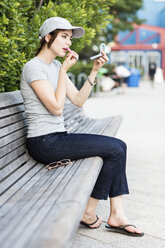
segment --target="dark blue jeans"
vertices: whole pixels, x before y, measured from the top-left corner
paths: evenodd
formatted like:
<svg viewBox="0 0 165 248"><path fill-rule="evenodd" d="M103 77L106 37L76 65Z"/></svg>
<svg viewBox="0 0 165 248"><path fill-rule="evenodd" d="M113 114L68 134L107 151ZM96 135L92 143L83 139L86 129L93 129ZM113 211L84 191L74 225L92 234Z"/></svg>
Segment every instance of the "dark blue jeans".
<svg viewBox="0 0 165 248"><path fill-rule="evenodd" d="M99 156L103 158L103 166L101 170L91 195L93 198L106 200L108 197L113 197L129 193L126 175L126 144L122 140L115 138L101 135L89 134L82 134L62 132L63 133L54 133L27 139L27 148L29 153L36 161L47 164L56 161L63 159L68 159L74 160L88 157Z"/></svg>

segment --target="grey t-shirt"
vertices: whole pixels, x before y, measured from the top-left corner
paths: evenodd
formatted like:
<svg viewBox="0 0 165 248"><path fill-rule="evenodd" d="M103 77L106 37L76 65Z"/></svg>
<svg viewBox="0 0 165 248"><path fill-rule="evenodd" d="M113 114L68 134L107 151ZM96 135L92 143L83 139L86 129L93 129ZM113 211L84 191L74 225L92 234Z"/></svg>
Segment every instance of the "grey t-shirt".
<svg viewBox="0 0 165 248"><path fill-rule="evenodd" d="M56 132L61 132L65 131L63 115L58 116L51 114L48 110L42 103L37 96L30 85L33 81L38 80L48 80L56 91L58 81L59 73L60 68L61 64L59 61L55 60L50 64L46 63L37 57L34 58L27 62L23 68L20 87L23 99L24 99L25 111L27 116L28 124L28 130L27 137L34 137L51 133Z"/></svg>

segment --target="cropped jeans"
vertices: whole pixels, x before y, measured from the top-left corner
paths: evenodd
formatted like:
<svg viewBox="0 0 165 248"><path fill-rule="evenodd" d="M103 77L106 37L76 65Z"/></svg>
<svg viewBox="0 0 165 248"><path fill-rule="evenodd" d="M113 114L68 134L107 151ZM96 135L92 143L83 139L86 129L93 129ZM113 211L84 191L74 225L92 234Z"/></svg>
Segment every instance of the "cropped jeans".
<svg viewBox="0 0 165 248"><path fill-rule="evenodd" d="M53 133L36 137L27 138L27 148L30 155L37 161L46 164L64 159L68 159L75 160L90 157L96 156L100 156L103 160L103 165L100 172L91 195L91 197L101 200L105 200L109 197L114 197L125 194L129 193L126 175L126 144L122 140L115 138L101 135L76 133L58 132L60 133Z"/></svg>

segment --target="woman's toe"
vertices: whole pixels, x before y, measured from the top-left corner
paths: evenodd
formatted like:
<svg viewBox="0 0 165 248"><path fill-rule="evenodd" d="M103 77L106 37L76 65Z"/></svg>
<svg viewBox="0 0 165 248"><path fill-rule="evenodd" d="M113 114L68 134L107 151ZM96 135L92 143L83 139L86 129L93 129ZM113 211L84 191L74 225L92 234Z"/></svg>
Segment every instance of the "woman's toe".
<svg viewBox="0 0 165 248"><path fill-rule="evenodd" d="M141 234L143 232L139 230L135 227L133 226L129 226L125 228L127 231L134 233Z"/></svg>
<svg viewBox="0 0 165 248"><path fill-rule="evenodd" d="M101 217L97 217L97 220L94 224L90 225L90 228L98 228L102 223L102 218Z"/></svg>

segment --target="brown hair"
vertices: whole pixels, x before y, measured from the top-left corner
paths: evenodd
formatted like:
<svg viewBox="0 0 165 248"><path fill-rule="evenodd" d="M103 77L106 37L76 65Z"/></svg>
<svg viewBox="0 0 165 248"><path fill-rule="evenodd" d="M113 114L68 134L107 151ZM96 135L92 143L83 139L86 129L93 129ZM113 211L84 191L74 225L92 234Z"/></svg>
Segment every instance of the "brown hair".
<svg viewBox="0 0 165 248"><path fill-rule="evenodd" d="M49 42L47 43L45 39L45 37L44 37L40 40L40 44L39 47L36 52L36 56L37 56L44 46L45 46L46 44L49 49L51 45L54 41L57 36L61 30L60 29L56 29L58 30L55 30L49 33L51 36L51 38Z"/></svg>

